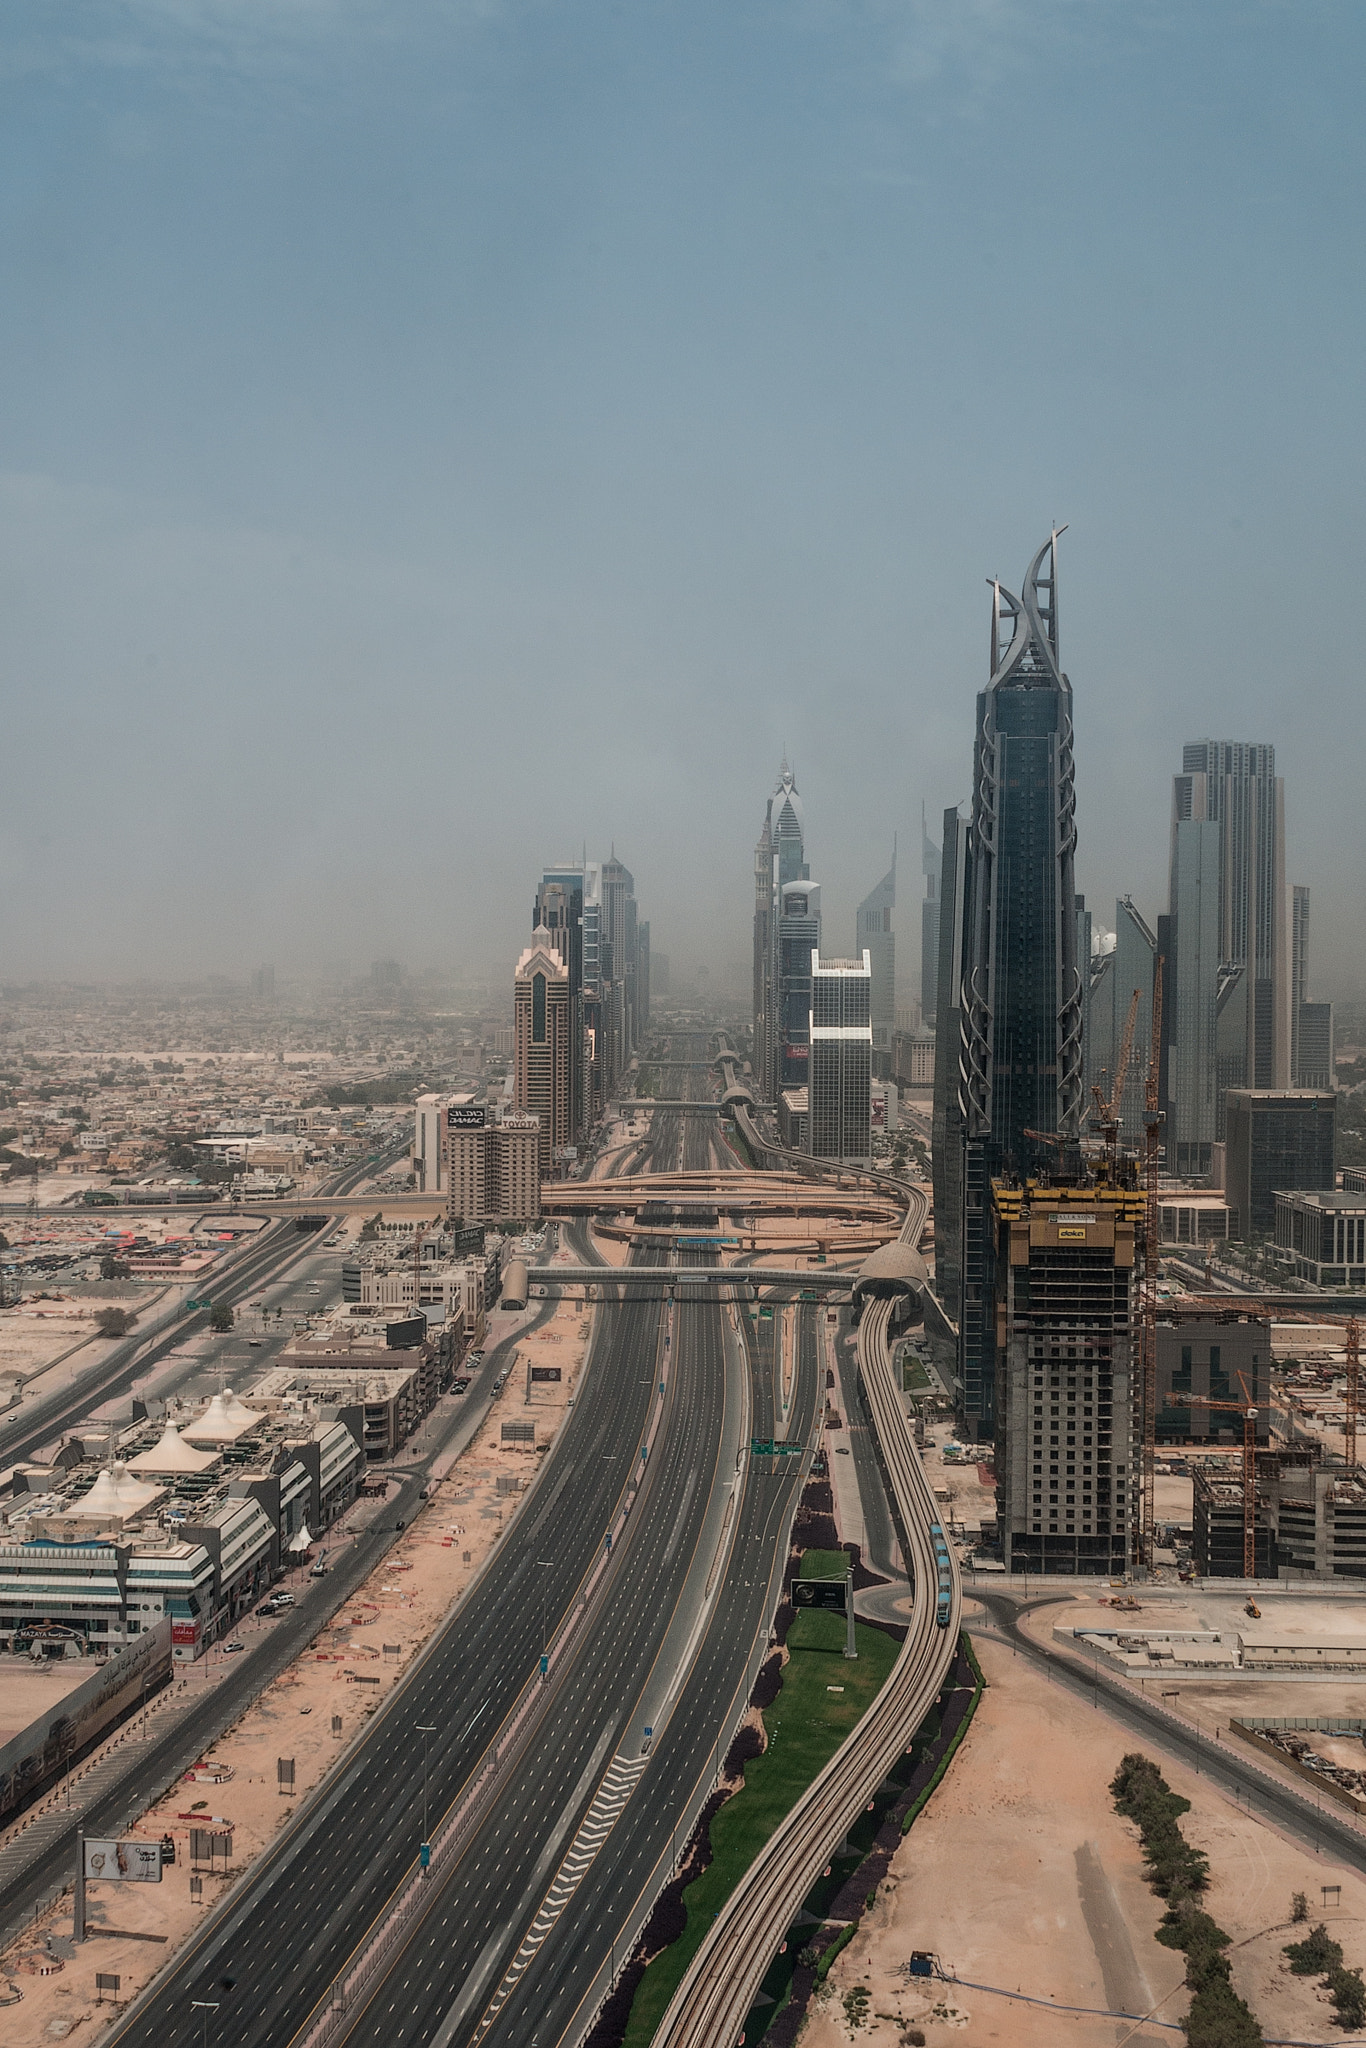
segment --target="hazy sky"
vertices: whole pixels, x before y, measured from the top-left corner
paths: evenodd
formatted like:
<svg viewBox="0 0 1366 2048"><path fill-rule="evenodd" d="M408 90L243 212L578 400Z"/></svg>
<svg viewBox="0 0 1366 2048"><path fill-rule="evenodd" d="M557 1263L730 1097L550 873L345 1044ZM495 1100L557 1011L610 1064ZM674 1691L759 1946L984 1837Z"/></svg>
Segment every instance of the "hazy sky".
<svg viewBox="0 0 1366 2048"><path fill-rule="evenodd" d="M919 815L968 795L974 695L986 676L989 573L1014 587L1052 520L1064 521L1060 620L1078 727L1079 885L1100 908L1128 888L1151 914L1163 906L1170 779L1189 736L1272 740L1285 778L1291 877L1314 888L1316 993L1347 994L1366 983L1362 631L1364 8L1207 0L603 0L9 0L0 23L0 552L2 975L186 972L398 954L414 967L511 959L542 861L615 842L674 968L745 969L754 843L784 744L795 761L834 951L901 832L904 964L918 951Z"/></svg>

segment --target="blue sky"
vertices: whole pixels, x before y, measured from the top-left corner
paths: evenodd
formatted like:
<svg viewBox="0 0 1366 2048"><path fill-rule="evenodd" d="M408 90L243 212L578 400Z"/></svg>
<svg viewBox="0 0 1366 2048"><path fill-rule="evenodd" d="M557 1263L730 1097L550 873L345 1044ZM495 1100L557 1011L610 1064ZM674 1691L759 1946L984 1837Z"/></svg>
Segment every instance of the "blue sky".
<svg viewBox="0 0 1366 2048"><path fill-rule="evenodd" d="M744 977L752 849L783 746L795 759L833 949L900 832L905 966L917 950L918 817L968 794L974 695L986 672L988 574L1015 586L1034 547L1062 519L1062 652L1076 692L1081 886L1099 907L1128 889L1152 915L1163 906L1170 781L1185 737L1270 739L1285 777L1291 876L1315 889L1315 992L1349 996L1366 986L1358 612L1363 519L1363 12L1357 5L866 0L609 5L387 0L9 0L0 35L0 646L8 739L0 829L7 974L185 973L397 952L412 965L502 966L517 952L540 862L615 841L675 966Z"/></svg>

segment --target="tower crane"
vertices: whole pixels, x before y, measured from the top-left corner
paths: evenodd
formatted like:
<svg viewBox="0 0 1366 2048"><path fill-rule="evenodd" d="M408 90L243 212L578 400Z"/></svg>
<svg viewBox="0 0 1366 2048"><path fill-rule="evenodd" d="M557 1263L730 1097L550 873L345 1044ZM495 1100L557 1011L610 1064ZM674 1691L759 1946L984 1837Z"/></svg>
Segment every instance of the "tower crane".
<svg viewBox="0 0 1366 2048"><path fill-rule="evenodd" d="M1256 1426L1259 1410L1248 1393L1245 1376L1240 1372L1237 1377L1244 1396L1241 1401L1222 1400L1202 1395L1173 1393L1171 1397L1174 1404L1238 1413L1243 1416L1242 1469L1243 1476L1243 1577L1252 1580L1256 1575L1255 1541L1256 1519L1256 1474L1255 1470Z"/></svg>
<svg viewBox="0 0 1366 2048"><path fill-rule="evenodd" d="M1096 1113L1090 1120L1091 1131L1103 1139L1112 1179L1119 1131L1121 1123L1120 1107L1131 1056L1133 1040L1142 991L1135 987L1132 993L1126 1022L1119 1047L1109 1101L1106 1100L1098 1083L1091 1084Z"/></svg>

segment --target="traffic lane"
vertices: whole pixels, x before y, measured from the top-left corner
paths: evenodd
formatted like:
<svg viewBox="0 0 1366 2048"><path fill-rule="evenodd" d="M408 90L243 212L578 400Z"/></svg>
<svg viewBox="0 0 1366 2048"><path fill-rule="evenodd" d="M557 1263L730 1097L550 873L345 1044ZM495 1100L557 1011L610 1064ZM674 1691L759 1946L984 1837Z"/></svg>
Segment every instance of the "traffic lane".
<svg viewBox="0 0 1366 2048"><path fill-rule="evenodd" d="M693 1787L716 1757L719 1722L743 1682L756 1637L768 1632L772 1553L802 1483L796 1471L762 1472L751 1465L746 1474L731 1565L694 1666L648 1770L560 1924L490 2034L488 2048L550 2048L582 2017L578 2008L604 1957L618 1944L623 1955L626 1923L665 1851L677 1846L680 1813ZM805 1435L813 1429L818 1393L814 1324L805 1314L793 1413ZM747 1346L756 1416L771 1380L761 1365L757 1346Z"/></svg>
<svg viewBox="0 0 1366 2048"><path fill-rule="evenodd" d="M837 1373L851 1455L855 1470L870 1555L863 1561L902 1580L906 1577L889 1505L881 1461L863 1390L859 1382L856 1348L837 1341ZM843 1320L837 1328L840 1340L846 1334Z"/></svg>
<svg viewBox="0 0 1366 2048"><path fill-rule="evenodd" d="M614 1752L634 1753L641 1739L633 1714L693 1565L716 1464L724 1409L724 1361L718 1331L706 1328L712 1318L702 1307L680 1309L675 1322L675 1383L664 1441L654 1452L660 1467L630 1547L535 1740L505 1791L349 2038L356 2046L428 2043L464 2003L471 2030L515 1953Z"/></svg>
<svg viewBox="0 0 1366 2048"><path fill-rule="evenodd" d="M1180 1755L1216 1786L1233 1789L1249 1808L1275 1822L1313 1852L1329 1848L1350 1866L1366 1872L1366 1841L1327 1807L1307 1812L1307 1801L1244 1767L1235 1752L1173 1725L1140 1696L1130 1695L1106 1673L1086 1674L1027 1634L1019 1625L1019 1615L1052 1603L1044 1599L1021 1602L973 1588L965 1596L978 1600L1005 1641L1017 1652L1048 1668L1051 1680L1084 1701L1103 1697L1106 1712L1120 1725Z"/></svg>
<svg viewBox="0 0 1366 2048"><path fill-rule="evenodd" d="M638 1451L649 1390L638 1386L637 1362L658 1323L659 1303L636 1299L607 1321L603 1358L588 1370L584 1398L570 1414L552 1469L502 1542L497 1565L478 1580L367 1742L249 1887L228 1920L213 1927L118 2038L151 2042L164 2033L178 2007L226 1974L243 1977L234 1955L251 1954L251 1990L218 2029L222 2041L269 2040L296 2009L305 2011L325 1989L397 1886L410 1858L390 1833L395 1809L421 1797L419 1724L434 1722L440 1732L430 1740L429 1781L432 1811L442 1813L458 1793L529 1675L539 1652L540 1609L503 1595L534 1569L533 1556L548 1556L548 1594L560 1611L590 1566ZM323 1929L300 1913L292 1865L325 1838L367 1845L337 1885L337 1864L328 1861L334 1898ZM563 1483L571 1472L579 1483L571 1494Z"/></svg>

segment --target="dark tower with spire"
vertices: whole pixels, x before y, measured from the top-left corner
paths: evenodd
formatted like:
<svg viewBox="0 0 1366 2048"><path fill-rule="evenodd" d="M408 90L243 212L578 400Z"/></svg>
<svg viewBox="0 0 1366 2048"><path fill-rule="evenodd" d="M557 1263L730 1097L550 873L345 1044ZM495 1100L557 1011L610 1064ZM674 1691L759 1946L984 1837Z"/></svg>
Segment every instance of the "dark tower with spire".
<svg viewBox="0 0 1366 2048"><path fill-rule="evenodd" d="M983 1440L996 1428L992 1178L1057 1166L1058 1153L1030 1132L1079 1137L1083 1095L1082 965L1077 959L1074 870L1075 842L1071 687L1060 666L1057 591L1057 529L1035 555L1018 598L993 581L990 679L977 704L972 815L965 852L958 1097L963 1147L961 1267L959 1281L960 1372L965 1425Z"/></svg>

